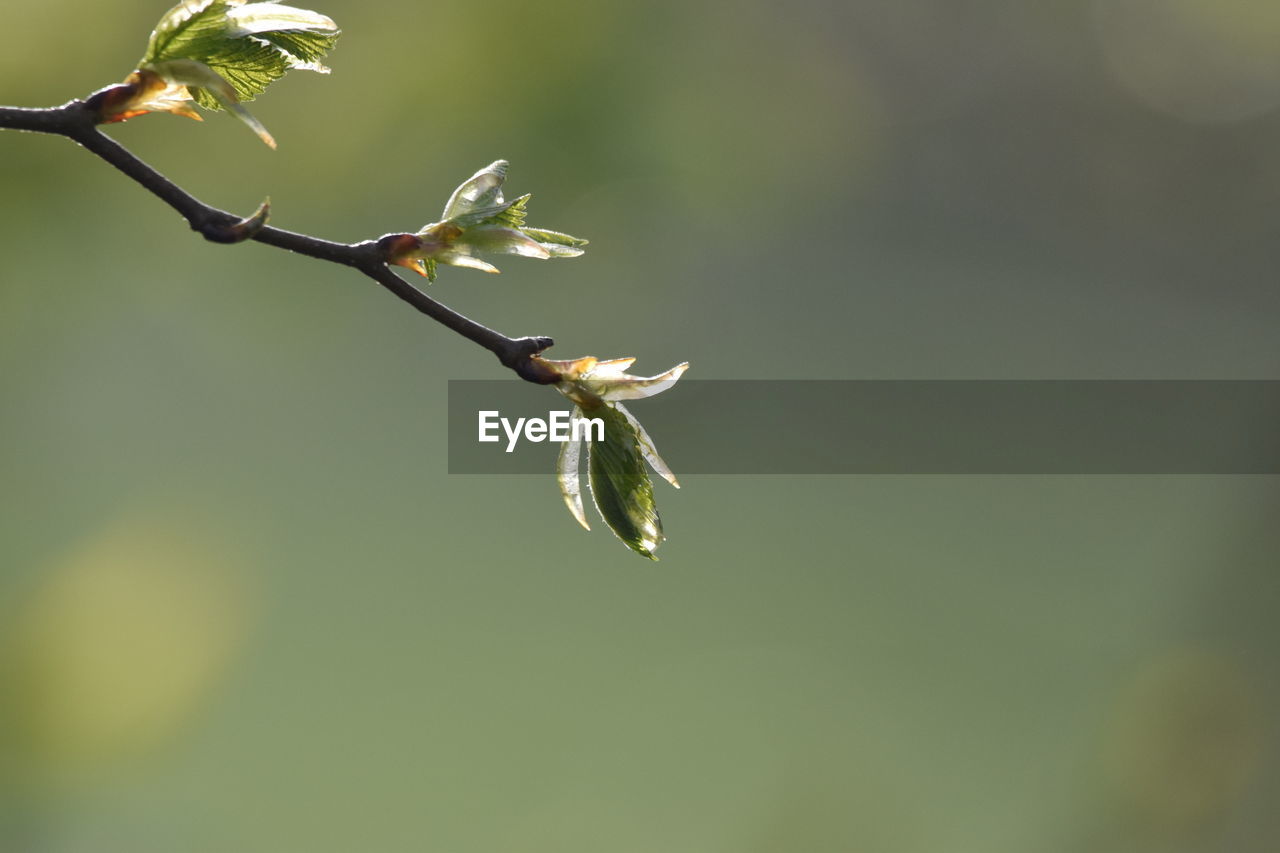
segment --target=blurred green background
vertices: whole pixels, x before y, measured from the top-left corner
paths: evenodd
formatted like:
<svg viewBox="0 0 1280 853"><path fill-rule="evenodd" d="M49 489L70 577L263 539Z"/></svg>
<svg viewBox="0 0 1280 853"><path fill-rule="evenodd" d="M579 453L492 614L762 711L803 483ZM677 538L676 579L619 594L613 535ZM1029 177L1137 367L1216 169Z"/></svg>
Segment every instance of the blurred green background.
<svg viewBox="0 0 1280 853"><path fill-rule="evenodd" d="M446 476L446 379L502 377L497 361L349 271L256 245L208 245L141 189L62 139L4 132L0 146L0 851L19 853L190 851L727 851L789 853L812 851L1272 851L1280 834L1277 481L1267 477L689 477L679 493L657 484L669 540L650 566L603 530L579 531L546 479ZM499 156L511 160L510 191L535 193L530 222L591 238L586 257L556 264L507 259L501 277L445 268L432 295L503 332L555 336L554 357L634 355L643 374L689 359L698 378L1279 378L1280 6L1260 0L877 0L413 3L328 0L320 8L345 28L328 77L292 74L252 105L281 144L273 153L230 117L141 117L109 132L203 200L247 214L268 194L278 226L348 241L431 222L454 185ZM125 77L165 3L5 2L0 104L53 105Z"/></svg>

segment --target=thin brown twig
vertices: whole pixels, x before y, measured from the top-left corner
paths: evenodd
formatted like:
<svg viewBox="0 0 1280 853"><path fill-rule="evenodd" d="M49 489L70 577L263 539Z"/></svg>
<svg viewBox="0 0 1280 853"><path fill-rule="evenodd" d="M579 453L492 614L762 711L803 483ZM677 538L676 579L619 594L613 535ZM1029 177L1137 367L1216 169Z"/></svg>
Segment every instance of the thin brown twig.
<svg viewBox="0 0 1280 853"><path fill-rule="evenodd" d="M201 202L99 130L100 112L95 104L113 88L109 87L83 100L74 100L58 107L32 109L0 106L0 128L63 135L84 147L157 196L186 219L192 229L214 243L233 243L250 240L325 261L345 265L357 269L424 314L493 353L501 363L529 382L552 384L559 378L530 358L553 345L551 337L511 338L474 321L437 301L394 272L388 264L387 244L399 234L350 244L334 242L266 225L267 205L249 217L241 217Z"/></svg>

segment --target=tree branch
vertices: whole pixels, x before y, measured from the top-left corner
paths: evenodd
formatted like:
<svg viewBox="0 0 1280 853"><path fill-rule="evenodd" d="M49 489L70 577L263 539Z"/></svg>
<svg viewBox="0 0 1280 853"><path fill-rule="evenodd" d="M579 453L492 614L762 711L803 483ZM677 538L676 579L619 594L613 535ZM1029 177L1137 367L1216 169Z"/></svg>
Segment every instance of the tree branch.
<svg viewBox="0 0 1280 853"><path fill-rule="evenodd" d="M192 229L211 241L221 243L253 241L359 270L425 315L493 353L502 364L530 383L552 384L560 378L529 359L554 344L550 337L510 338L472 320L433 299L388 267L388 239L398 235L348 244L333 242L265 225L267 206L244 218L201 202L99 130L99 103L115 87L108 87L83 100L73 100L61 106L39 109L0 107L0 128L62 135L78 143L154 194L185 218Z"/></svg>

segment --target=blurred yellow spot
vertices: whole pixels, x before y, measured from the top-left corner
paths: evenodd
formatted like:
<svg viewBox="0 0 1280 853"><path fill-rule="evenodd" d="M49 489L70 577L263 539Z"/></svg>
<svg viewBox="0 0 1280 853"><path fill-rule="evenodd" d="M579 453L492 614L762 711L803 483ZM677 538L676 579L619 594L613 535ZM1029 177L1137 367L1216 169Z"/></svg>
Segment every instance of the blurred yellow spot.
<svg viewBox="0 0 1280 853"><path fill-rule="evenodd" d="M112 527L51 568L0 639L0 673L8 687L4 710L16 754L29 760L29 775L57 780L94 768L110 759L137 753L162 741L188 719L222 674L244 630L244 596L236 566L200 536L176 532L173 519L141 516Z"/></svg>
<svg viewBox="0 0 1280 853"><path fill-rule="evenodd" d="M1200 651L1168 657L1143 672L1119 700L1108 734L1105 758L1112 791L1133 828L1163 836L1187 834L1225 814L1253 776L1264 739L1262 717L1248 677L1231 662Z"/></svg>
<svg viewBox="0 0 1280 853"><path fill-rule="evenodd" d="M1095 26L1114 78L1123 88L1150 107L1190 122L1217 122L1234 121L1261 114L1280 105L1280 4L1260 3L1255 0L1095 0Z"/></svg>

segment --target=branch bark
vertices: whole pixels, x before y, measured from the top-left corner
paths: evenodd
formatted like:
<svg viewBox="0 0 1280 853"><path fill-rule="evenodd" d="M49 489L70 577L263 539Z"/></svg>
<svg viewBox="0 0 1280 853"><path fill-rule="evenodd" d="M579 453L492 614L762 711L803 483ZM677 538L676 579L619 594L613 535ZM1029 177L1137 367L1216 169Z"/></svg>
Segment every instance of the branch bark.
<svg viewBox="0 0 1280 853"><path fill-rule="evenodd" d="M343 244L266 225L266 204L250 217L241 217L201 202L99 130L97 103L114 87L108 87L83 100L73 100L59 107L39 108L0 107L0 128L62 135L78 143L154 194L185 218L192 229L214 243L232 243L251 240L298 254L355 268L424 314L494 354L502 364L527 381L550 385L560 378L530 358L553 345L551 337L510 338L455 311L427 295L390 268L384 239Z"/></svg>

